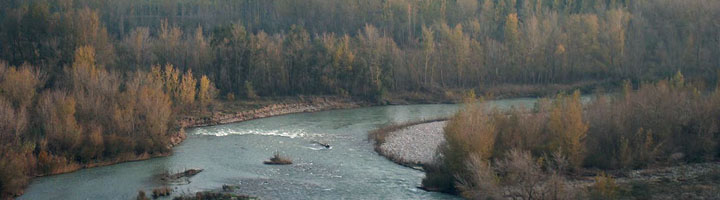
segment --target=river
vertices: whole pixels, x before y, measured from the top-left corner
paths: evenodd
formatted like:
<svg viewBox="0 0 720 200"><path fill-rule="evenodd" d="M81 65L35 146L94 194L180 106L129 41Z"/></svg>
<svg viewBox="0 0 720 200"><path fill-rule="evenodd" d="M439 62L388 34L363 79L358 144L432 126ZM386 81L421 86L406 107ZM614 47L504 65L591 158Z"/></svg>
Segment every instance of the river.
<svg viewBox="0 0 720 200"><path fill-rule="evenodd" d="M188 140L174 148L172 156L82 170L72 173L34 179L21 199L134 199L139 190L149 190L166 185L174 189L174 194L193 194L198 191L217 190L225 184L238 185L237 192L266 199L456 199L457 197L440 193L428 192L418 189L425 173L395 164L374 152L372 142L366 138L369 131L388 124L451 116L458 109L459 105L439 104L435 105L418 105L384 106L286 115L217 126L188 129ZM202 168L203 172L190 178L188 182L168 184L160 181L157 175L167 171L180 172L191 168ZM294 164L285 166L270 166L261 164L277 151L293 159ZM506 107L514 105L532 106L536 100L527 98L492 101L490 103L499 107ZM330 144L332 148L326 149L312 142L317 141Z"/></svg>

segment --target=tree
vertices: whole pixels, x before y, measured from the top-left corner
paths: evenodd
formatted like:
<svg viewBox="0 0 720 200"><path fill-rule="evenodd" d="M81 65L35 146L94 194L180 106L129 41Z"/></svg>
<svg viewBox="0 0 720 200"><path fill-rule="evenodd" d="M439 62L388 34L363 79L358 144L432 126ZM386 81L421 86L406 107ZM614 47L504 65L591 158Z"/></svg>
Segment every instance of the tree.
<svg viewBox="0 0 720 200"><path fill-rule="evenodd" d="M164 85L164 91L169 94L170 94L173 100L177 102L181 102L180 97L181 93L180 86L180 81L179 77L180 72L171 64L166 64L164 68L164 71L162 71L162 82ZM161 71L157 70L152 70L159 73Z"/></svg>
<svg viewBox="0 0 720 200"><path fill-rule="evenodd" d="M28 116L25 108L21 108L15 109L10 102L6 101L4 97L0 96L0 139L5 143L13 143L17 142L21 135L26 130L28 123Z"/></svg>
<svg viewBox="0 0 720 200"><path fill-rule="evenodd" d="M160 25L160 29L158 34L158 38L153 46L154 48L154 53L158 58L157 63L163 63L172 64L177 67L181 69L187 69L185 57L183 50L187 49L182 42L183 31L175 25L169 25L168 20L166 19L161 21Z"/></svg>
<svg viewBox="0 0 720 200"><path fill-rule="evenodd" d="M616 72L623 73L624 71L622 64L624 63L626 36L626 28L629 22L630 18L628 11L617 9L608 11L606 15L607 19L606 18L608 28L606 28L609 40L608 39L609 60L611 66L614 67Z"/></svg>
<svg viewBox="0 0 720 200"><path fill-rule="evenodd" d="M505 45L507 46L509 55L509 63L511 68L515 69L523 63L518 63L524 51L520 45L522 44L520 34L519 25L519 21L517 13L512 13L506 16L504 33L505 35ZM515 71L515 73L522 73L519 71Z"/></svg>
<svg viewBox="0 0 720 200"><path fill-rule="evenodd" d="M196 96L196 88L197 82L194 78L192 72L192 70L188 70L182 77L182 81L179 86L178 91L179 95L178 96L178 100L181 105L188 106L193 104Z"/></svg>
<svg viewBox="0 0 720 200"><path fill-rule="evenodd" d="M0 72L4 71L6 72L0 75L0 96L6 96L9 101L17 108L25 108L30 106L38 88L42 86L42 75L27 65L20 67L7 67L5 63L0 63L0 68Z"/></svg>
<svg viewBox="0 0 720 200"><path fill-rule="evenodd" d="M217 95L217 90L214 86L213 84L206 75L203 75L200 80L200 83L198 93L198 100L203 108L209 104Z"/></svg>
<svg viewBox="0 0 720 200"><path fill-rule="evenodd" d="M153 41L150 35L149 29L146 27L137 27L131 31L129 35L124 38L123 42L125 47L129 53L126 59L131 61L131 65L134 69L138 69L145 68L150 66L152 62L152 53L151 49Z"/></svg>
<svg viewBox="0 0 720 200"><path fill-rule="evenodd" d="M463 82L464 78L463 76L466 72L467 62L470 56L470 46L471 44L470 37L464 34L462 26L459 23L449 34L450 45L452 45L452 47L454 58L454 63L456 70L457 77L456 84L457 87L462 88L464 87Z"/></svg>
<svg viewBox="0 0 720 200"><path fill-rule="evenodd" d="M188 64L191 69L202 72L202 70L208 70L205 68L209 67L211 61L212 53L210 46L203 34L203 28L199 25L195 30L193 37L189 40L187 46L186 50L189 51L185 54L189 56L189 60Z"/></svg>
<svg viewBox="0 0 720 200"><path fill-rule="evenodd" d="M172 111L171 107L172 103L169 95L163 91L159 84L144 84L139 87L137 95L137 103L135 119L144 119L139 121L139 128L138 132L140 137L149 139L140 144L141 152L158 152L162 153L168 151L168 141L166 137L172 115Z"/></svg>
<svg viewBox="0 0 720 200"><path fill-rule="evenodd" d="M422 30L422 45L424 56L424 64L423 83L426 85L432 84L432 76L434 75L430 75L430 79L428 82L428 67L430 63L431 56L435 50L434 31L431 29L423 25Z"/></svg>
<svg viewBox="0 0 720 200"><path fill-rule="evenodd" d="M62 20L63 26L70 33L67 48L63 50L71 52L77 48L85 46L92 46L98 55L97 58L97 64L101 66L107 66L112 65L115 61L115 50L108 33L101 21L98 11L85 8L71 11L66 13Z"/></svg>
<svg viewBox="0 0 720 200"><path fill-rule="evenodd" d="M48 149L54 152L73 152L73 149L77 148L82 138L82 131L75 118L76 106L76 102L74 98L63 92L57 91L43 93L38 102L38 110L42 128L48 140Z"/></svg>
<svg viewBox="0 0 720 200"><path fill-rule="evenodd" d="M557 95L558 96L553 103L553 106L550 112L550 117L548 127L552 138L549 151L558 151L565 153L570 162L571 165L577 168L581 166L585 155L585 139L588 129L588 124L583 121L582 106L580 99L580 91L575 91L572 96Z"/></svg>

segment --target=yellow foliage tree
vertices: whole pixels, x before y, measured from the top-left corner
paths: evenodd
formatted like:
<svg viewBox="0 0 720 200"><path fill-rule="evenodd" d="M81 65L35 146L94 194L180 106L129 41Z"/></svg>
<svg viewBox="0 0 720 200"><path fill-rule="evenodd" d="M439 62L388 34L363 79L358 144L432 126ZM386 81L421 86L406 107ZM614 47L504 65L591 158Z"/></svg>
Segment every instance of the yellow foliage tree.
<svg viewBox="0 0 720 200"><path fill-rule="evenodd" d="M173 95L173 97L177 99L179 96L179 71L176 70L172 64L167 64L166 63L163 77L163 81L165 86L165 92L166 92Z"/></svg>
<svg viewBox="0 0 720 200"><path fill-rule="evenodd" d="M572 96L558 95L550 112L550 118L548 127L552 138L550 141L550 151L559 150L567 156L572 166L576 167L580 167L585 155L585 140L588 129L588 124L582 120L582 104L580 100L580 91L575 91Z"/></svg>
<svg viewBox="0 0 720 200"><path fill-rule="evenodd" d="M489 159L492 155L494 147L496 135L496 127L488 113L484 108L475 101L470 99L474 99L474 92L466 96L466 104L464 110L459 112L449 121L444 130L445 134L446 144L442 151L445 158L446 167L451 171L456 172L460 172L464 171L464 161L470 157L471 155L483 160Z"/></svg>
<svg viewBox="0 0 720 200"><path fill-rule="evenodd" d="M198 96L198 100L203 107L205 106L213 100L218 92L216 90L212 83L206 75L203 75L200 80L199 90L197 96Z"/></svg>
<svg viewBox="0 0 720 200"><path fill-rule="evenodd" d="M196 95L196 88L197 82L194 78L192 72L192 70L188 70L183 76L179 88L179 93L178 98L179 96L179 102L183 105L192 105L194 102Z"/></svg>
<svg viewBox="0 0 720 200"><path fill-rule="evenodd" d="M49 141L48 144L52 150L56 150L58 152L62 152L70 150L74 148L78 145L81 138L81 130L75 118L76 106L76 102L74 98L65 94L64 92L47 92L40 98L38 107L43 129Z"/></svg>
<svg viewBox="0 0 720 200"><path fill-rule="evenodd" d="M0 95L4 95L16 108L24 108L29 105L36 94L36 89L41 85L40 75L28 66L18 67L9 67L4 75L0 73ZM0 67L5 68L4 66L0 66Z"/></svg>

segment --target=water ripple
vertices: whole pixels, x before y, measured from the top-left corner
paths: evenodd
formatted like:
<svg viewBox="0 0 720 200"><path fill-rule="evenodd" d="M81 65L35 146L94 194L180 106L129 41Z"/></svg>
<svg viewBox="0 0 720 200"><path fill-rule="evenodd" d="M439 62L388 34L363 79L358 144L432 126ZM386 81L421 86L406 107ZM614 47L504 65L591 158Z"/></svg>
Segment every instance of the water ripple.
<svg viewBox="0 0 720 200"><path fill-rule="evenodd" d="M299 129L290 131L280 130L270 130L252 129L248 130L228 129L217 129L213 130L203 129L197 129L191 134L200 135L220 136L237 135L253 135L276 136L294 138L316 137L320 134L315 134L307 133L303 130Z"/></svg>

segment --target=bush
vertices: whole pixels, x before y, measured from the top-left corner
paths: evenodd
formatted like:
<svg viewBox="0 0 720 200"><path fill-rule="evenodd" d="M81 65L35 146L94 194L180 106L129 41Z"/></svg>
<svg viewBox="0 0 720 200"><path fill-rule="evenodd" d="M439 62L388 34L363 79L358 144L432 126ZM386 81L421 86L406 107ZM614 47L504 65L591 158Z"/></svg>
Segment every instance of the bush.
<svg viewBox="0 0 720 200"><path fill-rule="evenodd" d="M544 170L537 160L528 152L514 149L507 152L504 158L492 163L482 159L478 156L472 155L466 163L466 167L470 173L466 176L456 176L457 182L457 187L463 197L469 199L500 199L504 198L533 199L574 199L575 193L568 185L562 176L550 170Z"/></svg>
<svg viewBox="0 0 720 200"><path fill-rule="evenodd" d="M619 194L619 186L615 182L613 178L604 173L601 173L595 177L595 183L590 189L590 196L596 199L616 199Z"/></svg>
<svg viewBox="0 0 720 200"><path fill-rule="evenodd" d="M445 143L440 146L439 152L441 156L436 170L431 166L427 172L430 179L423 181L423 187L436 189L442 191L455 193L456 189L454 186L454 181L450 181L454 176L465 177L471 173L466 168L465 161L472 155L482 160L488 160L492 156L496 135L495 125L485 109L469 100L464 109L449 120L444 130ZM451 177L449 178L440 178L442 177Z"/></svg>
<svg viewBox="0 0 720 200"><path fill-rule="evenodd" d="M466 163L466 167L470 173L466 176L462 177L458 176L457 188L463 197L469 199L499 199L501 190L499 183L499 178L492 167L489 162L476 155L471 155L470 159Z"/></svg>
<svg viewBox="0 0 720 200"><path fill-rule="evenodd" d="M640 86L638 90L633 91L631 86L627 86L623 95L616 98L598 98L589 104L585 115L590 123L588 134L588 157L585 161L585 165L609 169L626 168L639 168L662 161L671 160L671 155L687 155L681 161L701 162L714 159L718 151L717 139L720 132L718 128L720 112L720 94L716 91L708 95L702 95L690 84L681 83L679 75L670 82L664 80L654 84L647 84Z"/></svg>
<svg viewBox="0 0 720 200"><path fill-rule="evenodd" d="M13 197L21 194L24 188L28 183L30 178L28 175L28 171L29 166L26 166L26 160L25 155L18 153L4 147L0 147L2 151L0 162L0 198L4 199Z"/></svg>
<svg viewBox="0 0 720 200"><path fill-rule="evenodd" d="M244 85L245 89L245 92L246 98L250 99L254 99L252 100L259 98L259 97L256 93L253 86L252 82L248 81L245 81Z"/></svg>
<svg viewBox="0 0 720 200"><path fill-rule="evenodd" d="M588 124L583 121L583 109L580 100L580 95L579 91L575 91L572 96L558 95L554 102L549 114L550 114L548 121L548 128L550 139L548 146L547 152L558 150L565 153L570 162L570 166L577 168L581 167L586 152L585 145L585 141L588 128Z"/></svg>

